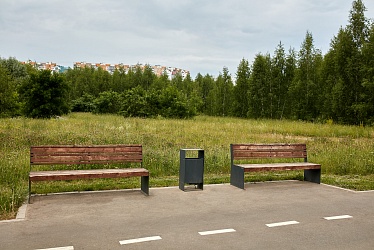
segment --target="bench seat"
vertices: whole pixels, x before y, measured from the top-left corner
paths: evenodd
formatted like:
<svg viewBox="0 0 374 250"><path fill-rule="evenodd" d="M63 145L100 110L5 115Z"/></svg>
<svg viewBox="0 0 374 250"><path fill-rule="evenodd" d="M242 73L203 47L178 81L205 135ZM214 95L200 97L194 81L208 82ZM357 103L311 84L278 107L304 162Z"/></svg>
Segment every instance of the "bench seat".
<svg viewBox="0 0 374 250"><path fill-rule="evenodd" d="M231 165L230 184L239 188L244 189L244 173L249 172L276 171L291 170L304 170L304 180L320 184L321 166L322 165L308 162L307 157L306 144L230 144L231 161ZM300 158L304 160L303 162L299 161L300 162L270 163L251 163L253 164L241 163L238 164L234 161L238 160L243 161L243 160L264 159L278 159L281 158Z"/></svg>
<svg viewBox="0 0 374 250"><path fill-rule="evenodd" d="M133 168L129 169L102 169L80 170L70 170L48 171L42 171L30 172L29 177L32 182L38 181L61 180L91 179L94 178L113 178L130 177L145 176L149 176L149 170L142 168Z"/></svg>
<svg viewBox="0 0 374 250"><path fill-rule="evenodd" d="M55 181L102 178L141 177L141 190L145 195L149 195L149 171L142 167L143 159L142 145L136 144L132 145L56 145L34 146L30 147L30 161L29 184L29 204L31 195L31 183L39 181ZM68 169L66 170L58 169L58 165L65 165L64 169L78 165L93 165L106 165L108 168L104 169L91 169L89 168L76 170ZM117 166L129 163L135 163L140 164L140 168L135 168L131 167L125 168L119 168ZM37 165L49 165L52 170L48 170L43 169L32 171L32 166ZM116 164L117 167L109 168L111 164Z"/></svg>
<svg viewBox="0 0 374 250"><path fill-rule="evenodd" d="M296 162L292 163L275 163L255 164L237 164L235 165L244 169L244 172L259 172L265 171L286 170L295 170L316 169L320 169L322 165L313 163L305 162Z"/></svg>

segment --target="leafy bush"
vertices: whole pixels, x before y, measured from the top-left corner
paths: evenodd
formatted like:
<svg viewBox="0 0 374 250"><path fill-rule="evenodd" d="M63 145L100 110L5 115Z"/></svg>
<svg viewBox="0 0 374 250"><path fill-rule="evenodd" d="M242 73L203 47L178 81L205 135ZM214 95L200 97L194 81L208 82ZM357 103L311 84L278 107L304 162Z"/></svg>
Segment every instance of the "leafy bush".
<svg viewBox="0 0 374 250"><path fill-rule="evenodd" d="M100 93L98 98L94 100L94 109L93 113L100 114L108 113L112 114L116 114L120 112L122 99L120 94L116 92L112 91L105 91L101 93Z"/></svg>
<svg viewBox="0 0 374 250"><path fill-rule="evenodd" d="M41 71L34 71L30 73L29 79L25 81L20 90L24 104L23 112L26 116L34 118L50 118L56 116L60 116L69 112L70 110L68 99L69 87L62 75L55 73L52 74L50 70L43 70Z"/></svg>
<svg viewBox="0 0 374 250"><path fill-rule="evenodd" d="M95 108L95 104L94 103L95 97L89 94L84 94L83 96L73 101L72 102L72 112L94 112Z"/></svg>
<svg viewBox="0 0 374 250"><path fill-rule="evenodd" d="M18 112L19 108L18 95L16 88L16 81L12 79L12 78L8 71L0 64L0 90L1 88L0 97L0 117L10 117L15 116Z"/></svg>
<svg viewBox="0 0 374 250"><path fill-rule="evenodd" d="M195 112L194 108L188 106L186 98L179 92L177 88L173 87L167 87L161 94L161 102L162 110L160 115L167 118L188 118L192 117L196 115L196 110Z"/></svg>
<svg viewBox="0 0 374 250"><path fill-rule="evenodd" d="M180 93L176 87L168 87L163 90L152 90L146 91L141 87L137 87L127 91L124 95L122 109L121 114L127 117L152 117L161 116L167 118L188 118L192 117L197 114L194 109L189 107L185 98Z"/></svg>
<svg viewBox="0 0 374 250"><path fill-rule="evenodd" d="M124 93L122 105L121 114L126 117L148 117L152 116L151 112L150 112L146 96L146 92L143 88L139 86L125 92Z"/></svg>

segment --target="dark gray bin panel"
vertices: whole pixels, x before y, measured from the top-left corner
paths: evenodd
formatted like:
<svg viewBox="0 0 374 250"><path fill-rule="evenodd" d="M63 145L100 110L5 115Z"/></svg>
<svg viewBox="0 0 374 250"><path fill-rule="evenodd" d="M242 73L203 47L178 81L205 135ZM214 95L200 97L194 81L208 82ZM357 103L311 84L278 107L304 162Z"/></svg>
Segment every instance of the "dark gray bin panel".
<svg viewBox="0 0 374 250"><path fill-rule="evenodd" d="M179 188L184 191L184 189L185 183L190 184L196 185L198 189L203 189L204 162L204 150L200 149L181 149L180 152L180 161L179 184ZM197 151L198 154L197 157L191 158L186 157L186 153L189 151Z"/></svg>

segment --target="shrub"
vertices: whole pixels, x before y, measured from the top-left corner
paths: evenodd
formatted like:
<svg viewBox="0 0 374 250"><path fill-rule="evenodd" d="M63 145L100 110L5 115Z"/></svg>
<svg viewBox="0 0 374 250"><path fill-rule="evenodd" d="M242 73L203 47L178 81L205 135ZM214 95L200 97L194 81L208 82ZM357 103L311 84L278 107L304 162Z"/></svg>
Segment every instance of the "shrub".
<svg viewBox="0 0 374 250"><path fill-rule="evenodd" d="M192 117L196 115L195 109L188 106L186 98L181 94L176 87L168 87L163 90L152 90L146 91L141 87L137 87L125 92L123 102L121 113L123 115L126 117L152 117L161 116L167 118L188 118Z"/></svg>
<svg viewBox="0 0 374 250"><path fill-rule="evenodd" d="M100 93L98 98L94 100L94 109L93 113L100 114L110 113L111 114L117 114L120 112L122 99L120 94L116 92L112 91L106 91L101 93Z"/></svg>
<svg viewBox="0 0 374 250"><path fill-rule="evenodd" d="M10 117L14 116L18 113L19 109L18 95L16 87L16 81L12 79L12 78L8 71L1 64L0 66L0 90L1 88L0 97L0 117Z"/></svg>
<svg viewBox="0 0 374 250"><path fill-rule="evenodd" d="M123 98L121 113L123 116L128 117L149 117L153 115L150 113L145 91L141 86L140 88L139 86L125 92Z"/></svg>
<svg viewBox="0 0 374 250"><path fill-rule="evenodd" d="M95 104L94 103L95 97L91 95L86 93L81 97L73 101L72 102L72 112L94 112L95 108Z"/></svg>
<svg viewBox="0 0 374 250"><path fill-rule="evenodd" d="M30 73L30 77L25 81L20 90L21 95L24 103L24 114L29 117L36 118L49 118L69 113L70 110L68 98L68 94L69 86L64 80L63 76L57 73L52 73L48 70L43 70L39 71L34 71Z"/></svg>

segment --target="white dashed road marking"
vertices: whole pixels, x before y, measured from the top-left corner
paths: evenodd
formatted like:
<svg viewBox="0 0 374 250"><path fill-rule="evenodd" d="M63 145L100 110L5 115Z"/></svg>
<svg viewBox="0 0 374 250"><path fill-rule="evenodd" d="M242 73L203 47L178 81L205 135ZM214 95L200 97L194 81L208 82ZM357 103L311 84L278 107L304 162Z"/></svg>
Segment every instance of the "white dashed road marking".
<svg viewBox="0 0 374 250"><path fill-rule="evenodd" d="M207 231L199 232L199 234L204 236L205 235L219 234L232 232L236 232L236 230L232 229L220 229L222 230L217 230Z"/></svg>
<svg viewBox="0 0 374 250"><path fill-rule="evenodd" d="M332 220L345 219L352 218L352 216L348 215L342 215L340 216L334 216L328 217L324 217L324 219L328 220Z"/></svg>
<svg viewBox="0 0 374 250"><path fill-rule="evenodd" d="M150 236L152 237L147 237L131 239L120 241L118 242L122 245L152 241L160 240L163 239L159 236ZM232 228L228 229L222 229L218 230L206 231L198 232L201 236L218 234L236 232L236 230ZM267 227L275 227L291 225L299 224L299 222L297 221L284 221L286 222L282 222L266 224ZM348 215L342 215L338 216L322 217L326 220L335 220L352 218L352 216ZM35 249L38 250L74 250L74 246L67 246L65 247L48 248L42 249Z"/></svg>
<svg viewBox="0 0 374 250"><path fill-rule="evenodd" d="M118 242L122 245L130 244L134 243L138 243L150 241L160 240L163 239L159 236L151 236L153 237L148 237L133 239L125 240Z"/></svg>
<svg viewBox="0 0 374 250"><path fill-rule="evenodd" d="M50 248L40 249L35 249L38 250L74 250L74 247L72 246L67 246L63 247Z"/></svg>
<svg viewBox="0 0 374 250"><path fill-rule="evenodd" d="M266 224L266 226L270 227L274 227L283 226L290 225L299 224L299 222L295 221L288 221L284 222L280 222L276 223Z"/></svg>

